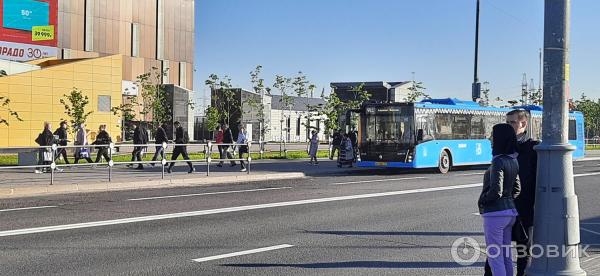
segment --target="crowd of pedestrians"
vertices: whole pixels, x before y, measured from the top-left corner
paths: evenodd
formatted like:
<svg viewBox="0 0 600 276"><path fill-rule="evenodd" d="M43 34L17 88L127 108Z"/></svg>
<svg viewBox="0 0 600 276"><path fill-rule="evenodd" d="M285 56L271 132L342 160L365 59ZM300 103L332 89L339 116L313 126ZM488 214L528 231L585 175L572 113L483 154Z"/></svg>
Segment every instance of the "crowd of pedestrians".
<svg viewBox="0 0 600 276"><path fill-rule="evenodd" d="M70 164L67 152L68 138L68 122L62 121L58 129L51 131L52 125L48 122L44 122L44 128L35 141L39 145L45 147L39 150L38 157L38 165L43 166L35 169L35 173L50 172L48 165L62 157L65 164ZM109 151L113 149L109 146L113 141L106 129L106 125L100 125L94 141L89 144L88 135L85 124L80 124L75 134L73 158L76 165L83 158L94 167L103 160L110 163L112 155ZM226 123L218 127L215 137L220 161L217 166L222 167L225 160L229 159L232 167L237 165L233 154L237 146L238 157L242 172L247 171L247 165L243 160L249 153L247 133L243 126L239 126L239 133L235 141L231 130ZM132 124L133 132L133 150L131 154L131 163L126 166L143 171L143 157L147 151L150 142L148 130L141 124ZM189 134L182 126L180 122L176 121L172 124L175 131L171 161L166 164L166 173L170 173L180 155L185 160L190 160L187 149L187 145L190 141ZM154 134L155 151L152 160L151 166L155 166L156 161L165 159L166 155L165 150L170 145L167 133L167 124L164 123L156 127ZM188 173L196 172L192 162L187 161ZM96 160L91 160L92 150L96 150ZM55 150L51 149L52 144L59 147ZM55 167L55 171L63 171L60 169Z"/></svg>

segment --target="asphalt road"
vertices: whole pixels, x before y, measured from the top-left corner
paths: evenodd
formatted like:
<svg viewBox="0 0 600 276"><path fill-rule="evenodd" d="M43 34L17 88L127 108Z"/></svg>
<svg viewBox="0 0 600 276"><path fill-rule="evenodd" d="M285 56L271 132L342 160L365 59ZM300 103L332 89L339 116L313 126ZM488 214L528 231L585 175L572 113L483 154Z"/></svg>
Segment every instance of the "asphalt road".
<svg viewBox="0 0 600 276"><path fill-rule="evenodd" d="M350 175L314 177L304 179L229 185L128 191L3 200L0 212L0 275L387 275L482 275L483 256L471 266L463 266L453 261L451 254L451 244L461 237L471 237L483 244L482 221L476 214L476 199L479 194L483 171L479 168L469 168L442 175L426 171L397 171L371 170L354 172ZM591 245L586 251L591 255L581 260L589 275L600 275L600 207L597 198L600 193L600 161L575 162L576 188L580 201L582 245Z"/></svg>

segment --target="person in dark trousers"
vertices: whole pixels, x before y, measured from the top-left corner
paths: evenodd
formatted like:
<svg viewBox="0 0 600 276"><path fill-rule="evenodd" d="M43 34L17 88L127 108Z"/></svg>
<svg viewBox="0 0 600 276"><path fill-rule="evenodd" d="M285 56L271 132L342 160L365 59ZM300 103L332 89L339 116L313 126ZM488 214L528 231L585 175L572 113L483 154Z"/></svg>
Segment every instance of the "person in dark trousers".
<svg viewBox="0 0 600 276"><path fill-rule="evenodd" d="M229 124L224 124L223 127L223 143L226 144L232 144L234 143L233 136L232 132L228 125ZM229 145L223 145L222 148L222 152L223 152L221 160L222 159L233 159L233 155L227 149L231 146ZM235 160L230 162L232 168L233 167L236 166ZM222 161L218 164L221 166L223 165L223 161Z"/></svg>
<svg viewBox="0 0 600 276"><path fill-rule="evenodd" d="M152 161L156 161L159 155L164 159L165 155L164 154L164 150L162 146L163 143L167 143L168 139L167 134L165 130L166 126L167 125L163 124L159 126L158 126L154 135L155 142L156 146L154 155L152 159ZM154 162L150 165L155 166Z"/></svg>
<svg viewBox="0 0 600 276"><path fill-rule="evenodd" d="M136 145L144 145L148 143L148 136L147 132L144 127L140 125L140 126L134 124L133 127L134 127L133 142ZM134 150L132 152L132 157L131 161L142 161L142 154L143 150L147 147L141 146L134 146ZM143 165L141 163L135 168L138 169L143 169Z"/></svg>
<svg viewBox="0 0 600 276"><path fill-rule="evenodd" d="M187 144L189 141L189 137L187 133L177 120L174 124L176 131L175 144ZM180 146L175 146L173 152L171 160L176 160L181 154L185 160L190 160L187 151L187 146L179 145ZM195 170L191 162L187 162L189 169L188 173L192 174ZM175 162L171 162L167 170L168 173L172 173L172 168L175 164Z"/></svg>
<svg viewBox="0 0 600 276"><path fill-rule="evenodd" d="M109 148L108 147L109 144L113 142L110 136L106 130L106 125L100 125L99 128L99 132L97 136L96 135L96 139L93 143L93 145L97 145L96 149L98 150L97 156L95 162L95 163L99 163L102 156L108 163L111 159L108 153Z"/></svg>
<svg viewBox="0 0 600 276"><path fill-rule="evenodd" d="M221 125L218 125L215 130L216 130L215 137L215 143L217 144L217 148L219 153L219 159L223 159L224 157L223 146L219 144L222 144L224 139L224 135L223 130ZM222 161L216 166L221 167L222 167L223 162Z"/></svg>
<svg viewBox="0 0 600 276"><path fill-rule="evenodd" d="M518 143L517 148L519 168L519 176L521 183L521 194L516 198L515 203L518 214L517 221L518 219L529 236L526 237L531 237L533 229L537 166L537 153L534 149L534 146L538 145L540 141L532 140L527 130L530 114L524 110L513 110L506 114L506 122L512 126L515 131ZM517 276L525 276L525 270L530 261L531 255L530 249L532 241L528 240L516 240L518 250L517 253ZM485 276L492 276L492 271L486 262L485 269ZM520 227L518 223L514 226Z"/></svg>
<svg viewBox="0 0 600 276"><path fill-rule="evenodd" d="M240 127L238 137L236 143L236 144L240 144L237 146L239 147L238 151L239 155L239 159L243 159L243 154L248 154L249 150L247 144L248 143L246 131L244 127ZM240 160L241 170L241 172L245 172L248 170L247 169L243 160Z"/></svg>
<svg viewBox="0 0 600 276"><path fill-rule="evenodd" d="M340 154L340 149L342 141L342 136L338 129L333 133L332 146L332 150L329 159L332 160L335 158L336 150L338 158Z"/></svg>
<svg viewBox="0 0 600 276"><path fill-rule="evenodd" d="M58 136L58 141L57 141L60 146L67 146L68 142L67 123L65 120L60 123L60 127L55 130L54 135ZM67 152L66 148L59 148L56 154L55 159L57 159L62 155L63 159L66 164L70 164L70 163L67 156Z"/></svg>
<svg viewBox="0 0 600 276"><path fill-rule="evenodd" d="M487 261L494 276L513 275L512 250L511 252L512 229L518 215L514 200L519 196L521 189L519 178L519 165L517 159L517 140L515 132L510 124L498 124L493 127L492 136L492 150L493 158L490 166L484 175L483 188L478 201L479 212L483 218L484 234L488 256Z"/></svg>
<svg viewBox="0 0 600 276"><path fill-rule="evenodd" d="M54 142L54 136L51 130L51 124L48 122L44 122L44 129L38 136L35 141L39 146L51 146ZM50 149L46 148L39 149L38 161L38 165L48 165L52 163L52 160L47 158L47 156L51 151ZM51 169L47 168L36 168L35 173L40 173L47 172Z"/></svg>

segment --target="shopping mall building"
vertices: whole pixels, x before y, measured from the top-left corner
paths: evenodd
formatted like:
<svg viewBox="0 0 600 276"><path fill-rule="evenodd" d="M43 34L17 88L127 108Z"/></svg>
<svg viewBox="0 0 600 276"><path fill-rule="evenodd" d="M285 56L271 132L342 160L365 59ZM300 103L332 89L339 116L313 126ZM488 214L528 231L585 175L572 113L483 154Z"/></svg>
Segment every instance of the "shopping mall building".
<svg viewBox="0 0 600 276"><path fill-rule="evenodd" d="M6 108L0 108L0 118L7 119L8 125L0 124L0 147L30 146L43 128L43 122L48 121L56 128L61 120L68 119L60 99L75 88L83 91L90 101L86 111L93 111L86 123L90 133L89 139L94 140L99 125L105 124L114 141L121 141L123 137L121 127L123 123L121 117L112 113L110 108L120 106L126 98L141 93L136 84L137 77L156 68L167 72L160 81L173 99L173 118L182 122L192 134L193 118L188 102L193 98L194 0L0 0L0 74L5 75L0 78L0 96L10 99L9 109L17 112L22 122L11 116Z"/></svg>

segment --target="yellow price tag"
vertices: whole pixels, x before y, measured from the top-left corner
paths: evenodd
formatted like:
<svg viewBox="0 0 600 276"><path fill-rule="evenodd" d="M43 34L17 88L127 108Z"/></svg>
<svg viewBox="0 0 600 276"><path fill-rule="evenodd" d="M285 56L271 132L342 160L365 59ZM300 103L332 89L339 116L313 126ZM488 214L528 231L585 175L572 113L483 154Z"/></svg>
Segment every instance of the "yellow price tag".
<svg viewBox="0 0 600 276"><path fill-rule="evenodd" d="M39 41L54 40L54 25L50 25L48 26L33 26L32 29L32 41Z"/></svg>

